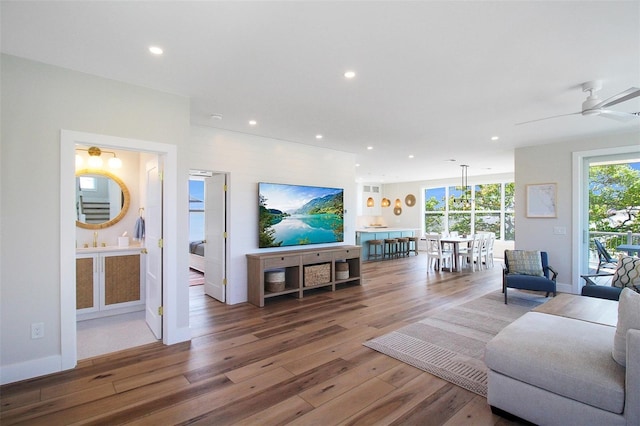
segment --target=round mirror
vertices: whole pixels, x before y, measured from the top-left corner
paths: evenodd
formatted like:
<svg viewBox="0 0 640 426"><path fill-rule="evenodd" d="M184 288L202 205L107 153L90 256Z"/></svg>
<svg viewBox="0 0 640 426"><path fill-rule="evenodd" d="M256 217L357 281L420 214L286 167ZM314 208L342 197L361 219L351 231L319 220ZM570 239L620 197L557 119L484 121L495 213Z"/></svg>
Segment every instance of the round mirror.
<svg viewBox="0 0 640 426"><path fill-rule="evenodd" d="M130 204L130 194L123 181L116 176L106 171L90 169L84 169L76 172L76 209L77 215L76 226L86 229L102 229L118 223L126 214Z"/></svg>

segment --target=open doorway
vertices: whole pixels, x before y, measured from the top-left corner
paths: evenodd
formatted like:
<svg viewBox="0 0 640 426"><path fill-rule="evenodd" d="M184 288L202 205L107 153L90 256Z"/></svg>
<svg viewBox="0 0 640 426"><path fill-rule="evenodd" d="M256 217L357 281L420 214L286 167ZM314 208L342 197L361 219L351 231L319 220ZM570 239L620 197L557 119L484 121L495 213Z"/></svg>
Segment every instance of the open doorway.
<svg viewBox="0 0 640 426"><path fill-rule="evenodd" d="M226 230L227 204L226 200L227 188L227 174L201 170L190 170L189 182L189 265L190 287L202 286L200 290L191 288L190 293L199 291L221 302L226 302L226 296L227 246L226 242L227 234Z"/></svg>
<svg viewBox="0 0 640 426"><path fill-rule="evenodd" d="M76 278L77 358L81 360L154 342L162 338L162 321L157 308L162 305L162 249L158 242L162 237L162 182L160 178L162 167L162 157L156 154L114 149L107 151L101 146L90 149L109 153L119 160L117 165L94 164L91 169L79 168L76 172L76 208L77 214L76 241L81 242L76 251ZM76 154L76 166L85 164L87 159ZM76 144L76 153L87 150ZM83 183L83 179L92 181Z"/></svg>
<svg viewBox="0 0 640 426"><path fill-rule="evenodd" d="M152 157L162 162L163 187L160 192L160 203L163 249L158 252L157 273L162 279L157 283L160 287L156 293L158 297L154 310L158 313L163 343L170 344L188 340L188 327L179 327L176 320L189 306L178 305L175 295L179 290L175 263L166 260L177 258L176 242L178 238L177 217L177 209L167 208L178 199L176 180L177 172L177 146L155 142L63 130L60 139L61 154L60 199L60 314L60 332L61 346L60 369L63 370L75 367L78 359L77 344L77 329L76 264L78 242L74 241L76 233L75 188L75 174L74 159L76 146L81 143L134 152L139 152L145 161ZM162 313L175 313L169 321ZM145 210L148 218L149 210Z"/></svg>
<svg viewBox="0 0 640 426"><path fill-rule="evenodd" d="M610 248L609 253L615 257L616 247L627 242L629 238L640 238L640 234L632 231L621 225L627 212L623 211L628 207L637 209L637 205L620 206L620 190L625 191L624 175L630 173L637 178L640 167L640 149L637 145L578 152L573 153L573 187L579 189L573 192L573 205L579 207L574 209L573 217L574 225L573 251L576 255L573 260L573 293L580 293L580 289L584 282L579 276L598 269L599 263L598 251L593 240L605 241L604 246ZM610 191L617 192L609 197L603 195ZM637 211L635 221L637 226ZM621 181L616 184L616 179ZM607 198L613 202L607 202Z"/></svg>
<svg viewBox="0 0 640 426"><path fill-rule="evenodd" d="M640 240L640 156L627 154L589 159L589 245L590 249L589 264L589 273L596 273L603 269L615 270L617 260L619 255L629 254L624 247L628 245L638 244Z"/></svg>

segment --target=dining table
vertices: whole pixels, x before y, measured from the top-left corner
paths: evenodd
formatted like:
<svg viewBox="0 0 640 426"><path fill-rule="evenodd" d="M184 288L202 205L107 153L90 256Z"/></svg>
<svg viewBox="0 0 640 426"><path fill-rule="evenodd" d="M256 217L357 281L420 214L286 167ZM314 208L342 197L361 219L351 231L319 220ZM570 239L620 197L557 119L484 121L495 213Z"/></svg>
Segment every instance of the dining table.
<svg viewBox="0 0 640 426"><path fill-rule="evenodd" d="M468 246L474 240L473 236L444 236L439 239L444 248L444 244L451 244L453 248L452 271L456 271L456 272L461 270L459 259L460 249L460 244Z"/></svg>
<svg viewBox="0 0 640 426"><path fill-rule="evenodd" d="M640 252L640 245L634 244L621 244L623 245L619 245L615 248L619 251L626 251L629 256L633 256L634 252L637 257Z"/></svg>

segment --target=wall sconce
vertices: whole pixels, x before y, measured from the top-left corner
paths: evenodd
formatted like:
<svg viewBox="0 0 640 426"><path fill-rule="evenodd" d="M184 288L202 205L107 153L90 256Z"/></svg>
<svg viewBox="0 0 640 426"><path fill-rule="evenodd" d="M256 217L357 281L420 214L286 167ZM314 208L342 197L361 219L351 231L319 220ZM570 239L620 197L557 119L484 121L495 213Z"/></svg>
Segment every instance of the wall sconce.
<svg viewBox="0 0 640 426"><path fill-rule="evenodd" d="M381 202L381 206L384 207L389 207L391 203L391 201L387 198L383 198Z"/></svg>
<svg viewBox="0 0 640 426"><path fill-rule="evenodd" d="M115 152L109 151L104 151L97 147L91 147L87 149L81 148L76 148L76 151L86 151L89 155L88 164L90 168L98 168L102 167L103 161L101 157L102 152L113 155L113 157L108 159L108 164L110 168L122 168L122 161L116 156ZM83 158L78 154L76 154L76 166L77 168L81 166L83 162Z"/></svg>
<svg viewBox="0 0 640 426"><path fill-rule="evenodd" d="M367 207L374 207L374 199L371 197L368 198L366 203Z"/></svg>
<svg viewBox="0 0 640 426"><path fill-rule="evenodd" d="M401 208L401 201L398 197L395 201L395 207L397 208Z"/></svg>

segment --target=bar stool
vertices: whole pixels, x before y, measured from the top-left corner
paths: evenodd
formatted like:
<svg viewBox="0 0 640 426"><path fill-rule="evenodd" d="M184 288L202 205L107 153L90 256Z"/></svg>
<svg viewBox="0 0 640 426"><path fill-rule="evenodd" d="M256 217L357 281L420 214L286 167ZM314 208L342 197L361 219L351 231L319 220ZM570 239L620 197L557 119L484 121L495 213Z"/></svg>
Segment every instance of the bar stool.
<svg viewBox="0 0 640 426"><path fill-rule="evenodd" d="M384 257L384 249L382 240L368 240L368 253L367 260L371 260L373 256L373 260L382 260ZM378 253L378 246L380 249L380 253Z"/></svg>
<svg viewBox="0 0 640 426"><path fill-rule="evenodd" d="M408 237L409 242L408 243L407 255L410 255L411 251L415 253L415 255L418 255L418 245L419 237Z"/></svg>
<svg viewBox="0 0 640 426"><path fill-rule="evenodd" d="M409 254L409 238L407 237L402 237L397 239L398 243L398 256L408 256Z"/></svg>
<svg viewBox="0 0 640 426"><path fill-rule="evenodd" d="M387 238L389 239L384 239L384 254L383 258L386 258L385 257L390 259L397 256L397 246L398 240L395 238Z"/></svg>

